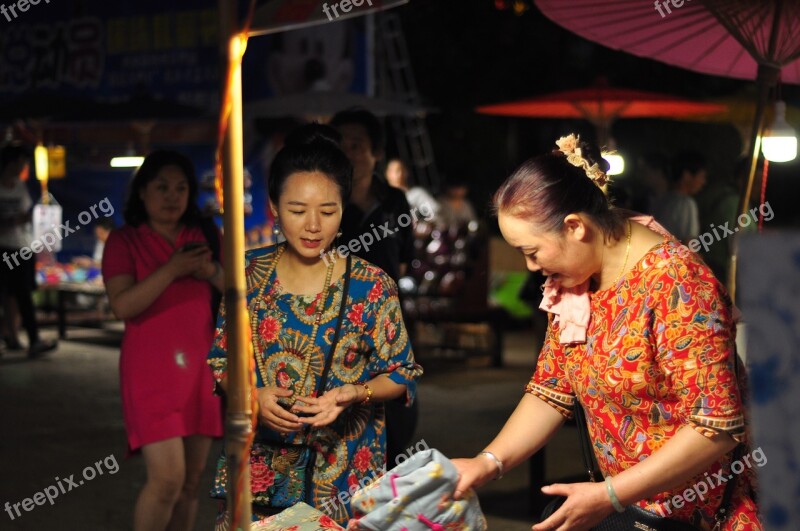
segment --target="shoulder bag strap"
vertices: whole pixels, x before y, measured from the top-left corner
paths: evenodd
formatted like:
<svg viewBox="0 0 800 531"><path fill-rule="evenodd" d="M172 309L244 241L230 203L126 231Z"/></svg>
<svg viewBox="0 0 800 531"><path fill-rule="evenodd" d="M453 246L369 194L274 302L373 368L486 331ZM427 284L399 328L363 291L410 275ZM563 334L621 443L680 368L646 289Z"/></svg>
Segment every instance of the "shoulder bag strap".
<svg viewBox="0 0 800 531"><path fill-rule="evenodd" d="M576 397L574 409L574 417L577 425L580 450L585 469L591 482L597 481L597 469L594 464L594 456L590 439L586 420L583 407L579 400Z"/></svg>
<svg viewBox="0 0 800 531"><path fill-rule="evenodd" d="M322 374L318 388L318 393L324 393L330 368L332 363L341 333L342 324L345 311L347 306L346 303L349 293L349 288L351 273L351 255L347 255L346 268L344 275L344 282L341 301L333 339L329 351Z"/></svg>
<svg viewBox="0 0 800 531"><path fill-rule="evenodd" d="M352 256L348 255L346 263L346 269L344 275L344 282L340 307L333 338L325 363L319 385L317 388L318 393L324 393L329 372L341 332L346 303L349 293L349 289L351 273L351 266ZM313 505L312 500L313 474L316 458L313 448L309 448L311 454L306 466L305 485L306 502ZM312 430L308 429L306 436L306 445L310 447Z"/></svg>

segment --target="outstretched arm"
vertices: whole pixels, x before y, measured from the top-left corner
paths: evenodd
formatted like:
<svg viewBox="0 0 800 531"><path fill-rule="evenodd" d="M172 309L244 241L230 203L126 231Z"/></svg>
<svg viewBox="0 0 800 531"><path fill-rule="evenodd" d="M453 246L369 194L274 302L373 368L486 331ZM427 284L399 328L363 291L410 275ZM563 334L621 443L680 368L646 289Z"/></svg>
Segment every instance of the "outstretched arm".
<svg viewBox="0 0 800 531"><path fill-rule="evenodd" d="M526 393L500 432L486 448L486 452L491 452L502 464L503 472L507 471L520 464L545 445L561 426L565 419L558 411L536 396ZM478 487L498 476L500 471L497 463L487 455L479 455L470 459L457 459L453 461L460 474L455 494L456 500L468 489Z"/></svg>

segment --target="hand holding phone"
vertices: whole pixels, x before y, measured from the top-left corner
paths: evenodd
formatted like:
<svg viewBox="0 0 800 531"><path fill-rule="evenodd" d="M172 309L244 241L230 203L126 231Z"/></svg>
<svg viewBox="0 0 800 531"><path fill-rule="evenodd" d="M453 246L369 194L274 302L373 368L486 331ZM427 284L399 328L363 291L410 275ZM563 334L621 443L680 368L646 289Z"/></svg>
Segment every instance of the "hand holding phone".
<svg viewBox="0 0 800 531"><path fill-rule="evenodd" d="M197 249L204 248L208 248L208 244L205 242L200 242L196 241L194 242L190 242L184 245L177 250L180 252L184 252L191 251Z"/></svg>

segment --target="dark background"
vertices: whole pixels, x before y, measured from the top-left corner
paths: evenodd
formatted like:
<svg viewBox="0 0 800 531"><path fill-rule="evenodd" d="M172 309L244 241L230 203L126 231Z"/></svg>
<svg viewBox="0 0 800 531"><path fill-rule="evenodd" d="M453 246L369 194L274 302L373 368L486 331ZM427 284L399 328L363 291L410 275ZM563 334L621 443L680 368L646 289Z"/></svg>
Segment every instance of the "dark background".
<svg viewBox="0 0 800 531"><path fill-rule="evenodd" d="M557 138L574 131L591 140L595 135L592 125L582 120L509 118L480 115L472 111L476 106L585 87L602 77L615 87L652 91L701 100L735 95L747 89L755 93L755 82L704 75L606 48L581 38L550 21L533 6L519 17L510 10L498 10L493 0L415 0L397 11L402 17L419 89L426 101L441 111L428 116L438 167L445 178L470 181L471 195L477 209L484 212L491 194L519 162L552 148ZM698 150L709 159L710 180L729 178L743 147L738 131L731 125L650 119L618 120L612 127L612 135L626 160L626 171L619 180L636 179L634 163L637 156L658 150L670 156L684 150ZM776 214L769 227L800 224L794 203L800 192L800 162L771 165L767 197ZM797 86L783 85L780 92L788 104L800 105L800 91Z"/></svg>

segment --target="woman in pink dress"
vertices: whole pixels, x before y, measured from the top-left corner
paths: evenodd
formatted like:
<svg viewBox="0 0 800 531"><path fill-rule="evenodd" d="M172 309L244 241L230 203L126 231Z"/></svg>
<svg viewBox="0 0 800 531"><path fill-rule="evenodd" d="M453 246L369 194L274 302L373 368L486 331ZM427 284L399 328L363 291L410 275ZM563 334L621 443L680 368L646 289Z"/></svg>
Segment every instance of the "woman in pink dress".
<svg viewBox="0 0 800 531"><path fill-rule="evenodd" d="M124 214L126 225L112 233L106 244L103 259L103 274L112 310L126 325L121 349L120 366L122 404L130 452L142 450L148 477L135 505L134 531L193 530L197 504L197 487L213 438L222 435L220 402L213 394L214 383L205 358L213 339L212 290L223 290L222 268L212 255L196 204L197 186L193 166L186 157L176 152L158 151L148 156L133 178ZM214 227L215 239L220 236Z"/></svg>

